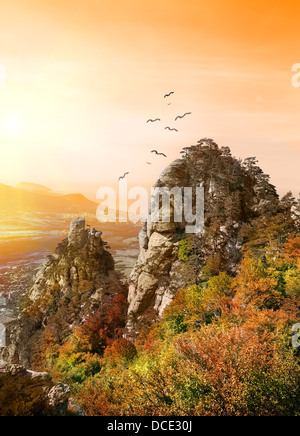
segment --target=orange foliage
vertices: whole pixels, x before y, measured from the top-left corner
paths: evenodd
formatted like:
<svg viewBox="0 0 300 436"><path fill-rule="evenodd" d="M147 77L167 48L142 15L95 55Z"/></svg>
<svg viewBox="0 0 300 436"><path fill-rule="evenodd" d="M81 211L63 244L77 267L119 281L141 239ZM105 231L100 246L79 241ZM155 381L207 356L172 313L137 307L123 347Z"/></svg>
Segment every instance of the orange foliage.
<svg viewBox="0 0 300 436"><path fill-rule="evenodd" d="M300 237L294 237L296 238L291 238L284 244L284 248L283 251L286 255L288 257L292 259L299 260L300 258Z"/></svg>
<svg viewBox="0 0 300 436"><path fill-rule="evenodd" d="M295 382L294 375L299 378L299 369L292 359L291 353L283 358L282 351L276 343L274 334L263 331L255 331L254 325L221 330L214 326L205 327L199 333L191 335L187 334L177 339L175 346L182 357L186 373L190 377L200 378L201 390L206 393L197 406L197 414L206 415L267 415L274 414L278 415L286 413L286 402L288 397L290 402L290 412L293 413L293 407L298 408L297 401L299 390ZM293 388L295 391L288 390Z"/></svg>
<svg viewBox="0 0 300 436"><path fill-rule="evenodd" d="M280 303L282 300L282 294L276 289L277 285L277 281L272 277L268 277L264 275L264 271L259 268L256 261L249 256L247 254L241 264L241 269L239 274L235 281L236 294L235 297L241 304L250 305L259 309L278 308Z"/></svg>

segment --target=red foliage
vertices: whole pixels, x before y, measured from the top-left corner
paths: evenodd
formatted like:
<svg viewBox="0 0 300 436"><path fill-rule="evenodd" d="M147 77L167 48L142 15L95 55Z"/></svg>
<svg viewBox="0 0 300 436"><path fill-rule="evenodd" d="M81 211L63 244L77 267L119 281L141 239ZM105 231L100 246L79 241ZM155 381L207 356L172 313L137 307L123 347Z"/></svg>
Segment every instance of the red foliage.
<svg viewBox="0 0 300 436"><path fill-rule="evenodd" d="M120 293L117 297L101 305L95 314L87 317L83 325L77 329L76 334L82 343L93 353L97 353L102 355L106 347L111 344L113 340L122 336L124 323L124 307L126 300L126 296Z"/></svg>
<svg viewBox="0 0 300 436"><path fill-rule="evenodd" d="M131 342L124 338L119 338L112 343L112 345L107 347L104 354L104 357L109 358L113 361L115 361L119 362L122 360L131 360L137 355L137 351L135 347Z"/></svg>

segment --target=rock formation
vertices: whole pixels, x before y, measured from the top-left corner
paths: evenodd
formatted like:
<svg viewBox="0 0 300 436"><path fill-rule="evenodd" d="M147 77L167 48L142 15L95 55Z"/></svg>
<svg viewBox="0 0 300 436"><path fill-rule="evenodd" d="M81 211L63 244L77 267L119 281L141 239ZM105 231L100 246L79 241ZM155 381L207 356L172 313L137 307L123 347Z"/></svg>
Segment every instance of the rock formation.
<svg viewBox="0 0 300 436"><path fill-rule="evenodd" d="M0 367L0 416L65 416L67 412L69 403L70 391L69 386L59 383L54 383L50 375L46 373L40 373L29 371L18 365L2 365Z"/></svg>
<svg viewBox="0 0 300 436"><path fill-rule="evenodd" d="M106 244L101 237L102 233L97 231L93 228L89 230L85 230L85 219L79 218L71 222L69 236L57 248L55 254L49 257L48 261L37 275L36 280L32 288L28 294L28 298L32 303L39 302L40 299L58 293L60 298L72 298L76 292L80 293L81 299L84 295L87 297L85 303L81 308L81 313L80 320L90 310L93 303L99 302L99 295L111 290L118 281L114 268L114 261L111 255L106 249Z"/></svg>
<svg viewBox="0 0 300 436"><path fill-rule="evenodd" d="M242 162L233 157L227 147L219 148L212 139L202 139L197 145L185 148L182 159L175 160L162 174L154 187L170 191L177 187L177 194L171 194L168 207L163 201L152 202L148 220L140 234L140 254L130 278L129 286L127 320L127 336L134 338L144 325L150 324L159 319L180 288L205 281L204 265L215 262L230 275L235 275L242 257L243 227L262 217L272 216L277 213L279 205L278 196L274 187L269 182L269 177L262 172L254 158L249 158ZM0 360L6 363L0 367L0 411L6 415L61 415L66 413L70 393L67 386L53 383L49 374L31 372L23 368L32 368L36 350L40 351L43 333L51 334L51 326L59 338L52 339L61 344L76 327L82 325L88 316L94 314L103 304L111 302L125 290L114 268L114 261L101 237L102 233L93 228L86 230L84 219L78 218L71 223L68 237L57 248L37 274L34 284L27 294L23 309L17 320L8 318L3 321L7 330L6 347L0 349ZM194 233L187 233L188 226L193 225L187 213L195 217L200 211L196 208L198 187L204 192L204 211L203 226ZM188 203L184 201L184 188L188 188L192 194L192 207L189 211ZM182 216L178 220L178 210L182 204ZM166 219L170 210L170 220Z"/></svg>
<svg viewBox="0 0 300 436"><path fill-rule="evenodd" d="M240 232L242 225L257 217L275 213L278 203L278 198L275 188L269 183L269 179L256 164L256 160L252 157L243 162L231 156L230 150L226 147L220 149L212 139L202 139L197 145L184 149L183 157L173 162L162 174L154 187L158 188L191 187L195 190L199 186L204 186L205 216L205 223L203 231L190 237L189 241L195 254L197 267L192 269L192 273L187 277L185 264L177 258L181 242L187 237L185 230L187 223L183 216L182 222L174 222L174 212L176 205L171 196L171 222L153 222L151 213L140 235L140 254L130 279L128 303L129 302L127 328L129 337L138 333L142 326L160 317L173 298L176 292L187 283L198 283L201 279L201 268L209 258L221 254L225 268L229 273L234 274L241 258L241 245ZM161 203L159 211L163 217L164 211ZM194 193L193 198L194 206L196 198Z"/></svg>
<svg viewBox="0 0 300 436"><path fill-rule="evenodd" d="M61 335L66 335L75 327L81 324L87 316L93 313L102 304L120 293L123 287L114 269L114 261L101 237L102 233L93 229L85 230L85 219L78 218L71 223L69 235L57 248L55 253L51 256L37 274L34 284L27 294L24 309L20 315L18 320L7 324L7 347L0 350L0 358L7 363L21 364L27 368L31 368L33 352L39 341L40 336L53 316L60 324Z"/></svg>

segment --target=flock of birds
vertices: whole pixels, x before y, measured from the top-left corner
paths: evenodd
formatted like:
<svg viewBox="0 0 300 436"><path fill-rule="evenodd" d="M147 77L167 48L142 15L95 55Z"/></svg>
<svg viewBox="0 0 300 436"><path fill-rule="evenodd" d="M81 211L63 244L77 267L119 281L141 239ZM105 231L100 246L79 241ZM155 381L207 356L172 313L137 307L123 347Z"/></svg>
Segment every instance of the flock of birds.
<svg viewBox="0 0 300 436"><path fill-rule="evenodd" d="M187 116L192 114L191 112L187 112L182 115L178 115L175 119L175 121L185 118ZM168 156L167 155L161 152L159 152L156 150L152 150L151 153L153 153L158 156L162 156L166 158ZM162 120L160 118L157 118L153 119L149 119L148 118L147 123L154 123L159 122ZM167 126L165 129L166 130L178 132L179 131L175 128ZM165 99L169 97L175 93L175 92L172 91L164 95L164 97ZM123 174L125 175L119 177L119 182L123 179L128 175L131 173L127 172ZM147 162L148 166L149 165L153 164L151 162ZM171 104L170 102L169 105Z"/></svg>

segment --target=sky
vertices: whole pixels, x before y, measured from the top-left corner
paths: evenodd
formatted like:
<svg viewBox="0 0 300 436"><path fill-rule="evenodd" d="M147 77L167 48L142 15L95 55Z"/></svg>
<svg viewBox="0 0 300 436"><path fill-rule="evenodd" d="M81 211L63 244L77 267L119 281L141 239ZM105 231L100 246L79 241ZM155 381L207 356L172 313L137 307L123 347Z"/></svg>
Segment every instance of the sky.
<svg viewBox="0 0 300 436"><path fill-rule="evenodd" d="M22 181L42 184L60 192L80 192L94 200L99 186L117 187L118 177L128 170L128 186L151 186L165 167L179 156L182 148L194 144L203 137L213 138L220 146L229 146L236 157L256 156L263 170L270 175L280 194L292 190L296 196L300 191L300 122L300 87L292 87L292 66L300 61L299 2L288 0L284 1L191 0L9 0L0 0L0 183L15 185ZM167 158L151 155L153 149L165 152ZM193 112L183 119L175 121L176 115ZM154 124L145 122L151 117L163 120ZM175 127L179 132L165 130L166 126ZM172 96L164 98L172 90Z"/></svg>

